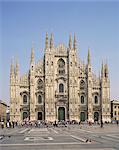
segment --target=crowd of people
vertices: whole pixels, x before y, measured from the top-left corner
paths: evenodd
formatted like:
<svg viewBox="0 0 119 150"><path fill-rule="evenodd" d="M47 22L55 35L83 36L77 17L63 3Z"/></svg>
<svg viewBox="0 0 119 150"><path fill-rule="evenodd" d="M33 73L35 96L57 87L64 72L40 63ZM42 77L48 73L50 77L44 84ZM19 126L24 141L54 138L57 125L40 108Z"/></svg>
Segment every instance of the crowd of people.
<svg viewBox="0 0 119 150"><path fill-rule="evenodd" d="M51 122L41 121L29 121L28 119L24 119L22 122L14 121L7 121L6 123L2 121L1 123L0 121L0 125L2 129L5 128L12 128L19 127L17 128L24 127L40 127L38 128L43 127L41 128L46 127L66 127L70 125L76 125L74 124L81 125L87 125L91 126L94 125L98 125L102 128L104 123L102 122L104 121L99 122L95 121L97 122L84 121L86 122L79 121L79 122L75 120L69 121L63 121L65 120ZM116 122L118 126L119 122L119 121ZM104 122L107 124L110 122Z"/></svg>
<svg viewBox="0 0 119 150"><path fill-rule="evenodd" d="M6 127L7 128L15 128L13 127L18 126L18 122L16 121L17 122L13 121L10 121L12 122L8 121L6 123L3 121L1 122L0 123L2 129Z"/></svg>
<svg viewBox="0 0 119 150"><path fill-rule="evenodd" d="M72 124L78 124L78 122L74 121L62 121L64 120L60 121L49 122L43 121L30 121L26 119L25 118L22 122L14 121L11 122L9 121L5 123L2 121L1 123L1 127L2 129L6 127L7 128L23 127L54 127L63 126L67 127L67 125Z"/></svg>

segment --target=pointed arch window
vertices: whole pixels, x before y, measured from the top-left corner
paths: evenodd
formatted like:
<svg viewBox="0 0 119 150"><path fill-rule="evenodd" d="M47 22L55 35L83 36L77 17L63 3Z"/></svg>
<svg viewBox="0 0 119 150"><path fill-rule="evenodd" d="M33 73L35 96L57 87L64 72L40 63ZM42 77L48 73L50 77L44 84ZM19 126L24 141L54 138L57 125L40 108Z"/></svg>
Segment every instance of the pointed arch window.
<svg viewBox="0 0 119 150"><path fill-rule="evenodd" d="M81 95L81 104L84 104L84 97L85 96Z"/></svg>
<svg viewBox="0 0 119 150"><path fill-rule="evenodd" d="M62 75L65 74L65 62L61 57L58 61L58 74Z"/></svg>
<svg viewBox="0 0 119 150"><path fill-rule="evenodd" d="M59 93L63 93L64 91L64 84L60 83L59 86Z"/></svg>
<svg viewBox="0 0 119 150"><path fill-rule="evenodd" d="M94 96L94 103L97 104L98 104L98 96L96 96L98 95Z"/></svg>
<svg viewBox="0 0 119 150"><path fill-rule="evenodd" d="M27 95L23 95L23 104L27 104Z"/></svg>
<svg viewBox="0 0 119 150"><path fill-rule="evenodd" d="M42 96L40 95L38 95L38 104L41 104L42 102Z"/></svg>

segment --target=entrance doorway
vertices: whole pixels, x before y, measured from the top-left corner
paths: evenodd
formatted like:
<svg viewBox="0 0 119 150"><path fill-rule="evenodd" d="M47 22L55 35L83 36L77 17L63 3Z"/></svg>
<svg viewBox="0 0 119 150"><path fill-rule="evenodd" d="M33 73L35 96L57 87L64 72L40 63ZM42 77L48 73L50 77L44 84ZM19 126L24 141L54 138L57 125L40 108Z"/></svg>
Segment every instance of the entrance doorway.
<svg viewBox="0 0 119 150"><path fill-rule="evenodd" d="M42 120L42 112L38 112L38 120Z"/></svg>
<svg viewBox="0 0 119 150"><path fill-rule="evenodd" d="M99 121L99 112L94 112L94 121Z"/></svg>
<svg viewBox="0 0 119 150"><path fill-rule="evenodd" d="M23 112L23 120L27 118L28 118L28 112Z"/></svg>
<svg viewBox="0 0 119 150"><path fill-rule="evenodd" d="M63 107L59 107L58 110L58 119L59 121L64 120L65 120L65 108Z"/></svg>
<svg viewBox="0 0 119 150"><path fill-rule="evenodd" d="M81 112L80 115L80 121L85 121L85 112Z"/></svg>

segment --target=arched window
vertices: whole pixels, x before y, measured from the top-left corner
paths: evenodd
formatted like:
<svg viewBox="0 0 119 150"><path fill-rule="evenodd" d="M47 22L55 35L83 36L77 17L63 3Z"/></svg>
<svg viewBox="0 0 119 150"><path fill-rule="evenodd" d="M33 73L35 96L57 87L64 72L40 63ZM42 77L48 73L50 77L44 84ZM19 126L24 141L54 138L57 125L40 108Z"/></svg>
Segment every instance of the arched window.
<svg viewBox="0 0 119 150"><path fill-rule="evenodd" d="M42 89L43 87L43 82L40 78L37 83L38 85L37 84L38 89Z"/></svg>
<svg viewBox="0 0 119 150"><path fill-rule="evenodd" d="M85 89L85 83L82 79L80 82L80 88L81 90Z"/></svg>
<svg viewBox="0 0 119 150"><path fill-rule="evenodd" d="M59 92L62 93L64 92L64 86L61 82L59 85Z"/></svg>
<svg viewBox="0 0 119 150"><path fill-rule="evenodd" d="M84 104L84 96L82 94L81 99L81 104Z"/></svg>
<svg viewBox="0 0 119 150"><path fill-rule="evenodd" d="M40 95L38 95L38 104L41 104L42 102L42 96Z"/></svg>
<svg viewBox="0 0 119 150"><path fill-rule="evenodd" d="M23 104L27 104L27 95L23 95Z"/></svg>
<svg viewBox="0 0 119 150"><path fill-rule="evenodd" d="M98 98L97 94L94 98L94 103L97 104L98 104Z"/></svg>
<svg viewBox="0 0 119 150"><path fill-rule="evenodd" d="M65 74L65 62L62 58L58 60L58 74L63 75L61 74Z"/></svg>
<svg viewBox="0 0 119 150"><path fill-rule="evenodd" d="M60 68L64 68L65 64L64 60L62 58L58 60L58 67Z"/></svg>

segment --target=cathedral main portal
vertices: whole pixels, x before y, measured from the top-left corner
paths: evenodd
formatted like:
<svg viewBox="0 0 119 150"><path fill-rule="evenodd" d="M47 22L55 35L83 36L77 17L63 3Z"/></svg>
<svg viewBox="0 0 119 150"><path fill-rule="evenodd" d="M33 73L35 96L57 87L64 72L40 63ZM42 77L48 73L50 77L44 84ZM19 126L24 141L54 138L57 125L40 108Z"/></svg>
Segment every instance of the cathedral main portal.
<svg viewBox="0 0 119 150"><path fill-rule="evenodd" d="M64 120L65 120L65 108L63 107L59 107L58 110L58 119L59 121Z"/></svg>

